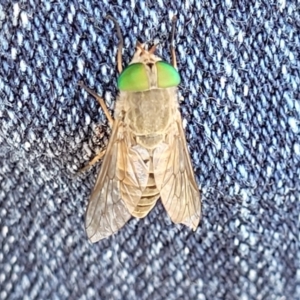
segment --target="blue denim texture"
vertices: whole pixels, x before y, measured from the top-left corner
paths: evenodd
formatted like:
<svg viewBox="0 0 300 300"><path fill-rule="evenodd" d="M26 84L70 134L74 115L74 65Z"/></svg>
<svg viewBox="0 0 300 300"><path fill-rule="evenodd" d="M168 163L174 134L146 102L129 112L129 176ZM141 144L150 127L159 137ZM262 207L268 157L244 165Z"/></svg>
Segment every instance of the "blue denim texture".
<svg viewBox="0 0 300 300"><path fill-rule="evenodd" d="M300 213L300 24L299 1L215 1L106 1L41 1L33 0L14 2L1 0L0 6L0 299L231 299L300 299L300 249L299 245ZM130 61L137 40L149 43L160 42L157 53L166 60L170 60L168 39L173 15L177 15L176 51L182 83L179 88L182 101L180 107L197 180L202 191L202 219L196 233L183 226L172 224L160 202L143 220L132 219L115 236L93 245L88 242L84 230L84 212L99 166L76 178L75 172L82 167L99 151L105 148L110 132L107 120L97 102L76 84L82 80L104 98L109 108L113 110L117 93L116 80L118 75L116 65L117 37L112 22L104 18L109 13L119 21L124 37L123 65Z"/></svg>

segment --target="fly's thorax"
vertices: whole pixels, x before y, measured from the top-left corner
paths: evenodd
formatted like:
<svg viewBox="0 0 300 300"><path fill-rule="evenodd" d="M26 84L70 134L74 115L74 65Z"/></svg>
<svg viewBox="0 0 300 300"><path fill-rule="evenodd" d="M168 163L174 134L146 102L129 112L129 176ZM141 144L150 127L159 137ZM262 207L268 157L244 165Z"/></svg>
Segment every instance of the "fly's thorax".
<svg viewBox="0 0 300 300"><path fill-rule="evenodd" d="M176 86L171 88L159 89L158 88L140 92L125 92L121 91L119 97L119 101L117 102L116 111L123 112L123 121L130 130L135 138L136 142L145 148L152 149L163 140L165 135L167 132L170 125L174 120L174 112L177 108L178 103L177 96L177 90Z"/></svg>
<svg viewBox="0 0 300 300"><path fill-rule="evenodd" d="M158 89L157 88L142 92L126 92L124 107L126 112L125 121L136 135L151 135L164 133L166 129L171 121L171 111L177 101L176 88Z"/></svg>

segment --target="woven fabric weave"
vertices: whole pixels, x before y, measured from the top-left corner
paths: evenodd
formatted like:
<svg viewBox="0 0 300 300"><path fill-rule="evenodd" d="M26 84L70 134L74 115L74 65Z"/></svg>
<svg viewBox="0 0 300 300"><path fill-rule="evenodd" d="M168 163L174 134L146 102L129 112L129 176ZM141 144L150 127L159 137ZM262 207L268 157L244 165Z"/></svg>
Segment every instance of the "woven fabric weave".
<svg viewBox="0 0 300 300"><path fill-rule="evenodd" d="M75 0L65 1L35 0L14 2L2 0L0 6L0 237L0 299L240 299L300 299L300 249L299 245L300 213L300 24L299 1L231 1L195 1L107 1ZM124 37L123 65L130 61L137 40L151 44L160 42L157 53L169 62L169 38L172 16L177 15L176 48L179 70L182 80L180 87L181 109L187 140L202 198L202 219L196 232L171 222L160 202L144 220L131 219L115 236L92 245L88 242L84 229L84 213L100 164L77 178L75 173L107 145L110 132L107 120L97 102L77 85L81 80L105 99L108 108L113 111L117 91L116 80L118 75L116 66L117 36L112 22L104 18L109 13L119 21Z"/></svg>

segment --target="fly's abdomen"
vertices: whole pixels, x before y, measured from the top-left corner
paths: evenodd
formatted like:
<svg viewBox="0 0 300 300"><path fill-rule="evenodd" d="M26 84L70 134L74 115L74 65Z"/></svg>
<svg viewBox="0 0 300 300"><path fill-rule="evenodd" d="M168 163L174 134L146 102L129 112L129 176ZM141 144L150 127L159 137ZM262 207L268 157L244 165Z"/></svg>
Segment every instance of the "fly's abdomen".
<svg viewBox="0 0 300 300"><path fill-rule="evenodd" d="M155 205L157 201L160 196L159 192L157 189L154 178L154 174L150 172L146 188L145 189L142 194L141 198L138 203L134 210L131 214L135 217L140 218L144 218L150 211Z"/></svg>

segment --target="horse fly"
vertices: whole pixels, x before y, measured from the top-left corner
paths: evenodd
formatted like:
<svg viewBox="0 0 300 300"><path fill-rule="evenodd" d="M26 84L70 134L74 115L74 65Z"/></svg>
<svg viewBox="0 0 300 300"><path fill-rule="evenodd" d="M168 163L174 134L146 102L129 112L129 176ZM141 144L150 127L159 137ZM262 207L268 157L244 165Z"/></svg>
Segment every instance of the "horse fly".
<svg viewBox="0 0 300 300"><path fill-rule="evenodd" d="M200 194L195 179L185 137L178 105L177 87L181 81L177 68L175 52L173 45L175 28L175 18L173 18L171 40L171 50L172 64L167 63L154 54L156 45L147 50L143 44L137 43L136 51L129 65L122 71L122 56L123 40L119 25L115 19L107 17L113 21L117 30L119 41L117 58L120 75L117 82L120 92L115 106L114 121L111 116L102 98L81 83L80 85L97 99L109 121L112 131L107 149L98 155L89 163L88 167L104 156L102 166L99 174L86 211L85 224L87 235L91 242L96 242L111 235L119 230L131 217L142 218L146 216L160 198L169 216L174 223L181 223L195 230L199 224L201 211Z"/></svg>

